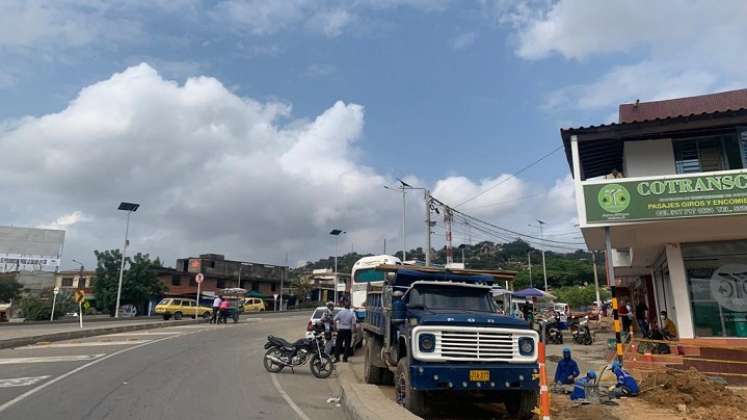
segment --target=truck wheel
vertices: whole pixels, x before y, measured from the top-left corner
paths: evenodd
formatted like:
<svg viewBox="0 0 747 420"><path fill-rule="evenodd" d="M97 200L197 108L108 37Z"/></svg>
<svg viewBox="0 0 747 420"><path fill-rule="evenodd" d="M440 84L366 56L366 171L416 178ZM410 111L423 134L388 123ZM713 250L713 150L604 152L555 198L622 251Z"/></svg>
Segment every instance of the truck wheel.
<svg viewBox="0 0 747 420"><path fill-rule="evenodd" d="M504 401L507 410L512 418L515 418L521 420L528 420L534 418L533 410L537 405L538 399L538 395L536 391L523 391L518 393L518 395L511 395L506 397Z"/></svg>
<svg viewBox="0 0 747 420"><path fill-rule="evenodd" d="M382 384L382 374L385 369L373 365L375 354L374 344L375 338L370 337L366 340L366 344L364 360L364 379L367 384L373 384L377 385Z"/></svg>
<svg viewBox="0 0 747 420"><path fill-rule="evenodd" d="M425 400L424 392L413 390L411 385L410 368L410 364L407 357L403 357L398 363L395 378L395 394L399 403L415 415L423 417L426 413Z"/></svg>

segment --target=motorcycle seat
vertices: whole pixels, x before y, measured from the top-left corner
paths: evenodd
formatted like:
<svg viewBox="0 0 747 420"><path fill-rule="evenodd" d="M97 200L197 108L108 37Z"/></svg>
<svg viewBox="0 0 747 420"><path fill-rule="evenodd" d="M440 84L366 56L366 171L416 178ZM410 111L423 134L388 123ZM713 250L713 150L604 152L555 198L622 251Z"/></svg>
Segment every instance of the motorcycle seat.
<svg viewBox="0 0 747 420"><path fill-rule="evenodd" d="M268 341L283 347L290 346L292 348L293 344L282 338L274 336L268 336Z"/></svg>

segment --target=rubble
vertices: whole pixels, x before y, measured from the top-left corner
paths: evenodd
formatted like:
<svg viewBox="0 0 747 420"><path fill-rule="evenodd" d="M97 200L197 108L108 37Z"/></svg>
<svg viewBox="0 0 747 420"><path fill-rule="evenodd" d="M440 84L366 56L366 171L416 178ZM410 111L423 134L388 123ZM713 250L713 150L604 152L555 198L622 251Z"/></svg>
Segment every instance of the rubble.
<svg viewBox="0 0 747 420"><path fill-rule="evenodd" d="M722 383L710 380L705 375L692 368L687 371L677 371L673 370L654 372L645 377L641 383L641 398L655 405L668 408L681 413L687 413L697 419L727 418L732 419L747 419L744 409L747 404L747 400L731 391Z"/></svg>

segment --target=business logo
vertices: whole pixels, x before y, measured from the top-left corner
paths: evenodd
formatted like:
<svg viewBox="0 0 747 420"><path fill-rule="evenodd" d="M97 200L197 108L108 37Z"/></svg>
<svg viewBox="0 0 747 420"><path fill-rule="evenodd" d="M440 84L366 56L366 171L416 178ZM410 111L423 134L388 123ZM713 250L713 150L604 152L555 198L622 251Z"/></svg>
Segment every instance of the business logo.
<svg viewBox="0 0 747 420"><path fill-rule="evenodd" d="M630 204L631 197L629 191L623 185L617 184L609 184L600 189L597 197L600 207L604 210L610 213L619 213L627 209Z"/></svg>
<svg viewBox="0 0 747 420"><path fill-rule="evenodd" d="M711 293L715 300L723 307L732 311L739 312L747 312L747 265L743 264L727 264L718 268L713 274L711 278Z"/></svg>

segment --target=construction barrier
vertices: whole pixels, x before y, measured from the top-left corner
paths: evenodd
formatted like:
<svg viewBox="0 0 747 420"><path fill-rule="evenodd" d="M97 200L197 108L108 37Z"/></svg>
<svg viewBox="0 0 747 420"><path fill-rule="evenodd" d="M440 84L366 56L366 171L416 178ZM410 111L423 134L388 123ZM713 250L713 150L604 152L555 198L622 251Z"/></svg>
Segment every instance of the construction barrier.
<svg viewBox="0 0 747 420"><path fill-rule="evenodd" d="M538 361L540 373L540 418L543 420L550 420L550 398L547 379L546 356L545 343L540 340L538 347Z"/></svg>

